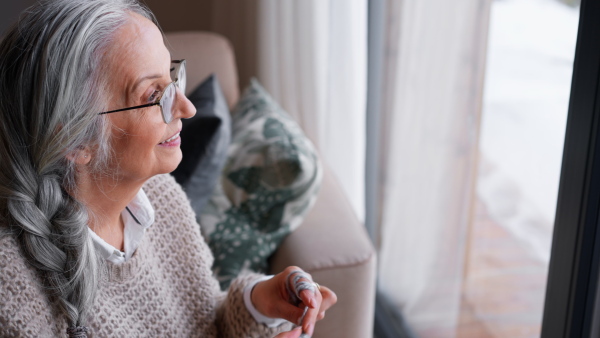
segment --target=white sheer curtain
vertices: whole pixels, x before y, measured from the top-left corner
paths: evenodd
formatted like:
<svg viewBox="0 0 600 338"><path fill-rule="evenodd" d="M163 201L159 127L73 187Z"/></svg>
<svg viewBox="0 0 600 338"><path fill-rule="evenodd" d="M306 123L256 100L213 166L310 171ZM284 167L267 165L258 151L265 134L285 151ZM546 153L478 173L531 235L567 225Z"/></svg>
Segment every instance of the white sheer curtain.
<svg viewBox="0 0 600 338"><path fill-rule="evenodd" d="M402 312L412 329L424 337L452 336L458 319L465 252L468 243L468 226L471 214L477 155L477 148L489 9L489 0L410 0L406 1L388 1L386 11L383 93L380 176L380 223L377 231L380 257L379 276L379 288Z"/></svg>
<svg viewBox="0 0 600 338"><path fill-rule="evenodd" d="M288 112L293 115L316 145L340 181L360 218L364 218L364 163L365 141L367 0L258 0L257 70L258 78Z"/></svg>

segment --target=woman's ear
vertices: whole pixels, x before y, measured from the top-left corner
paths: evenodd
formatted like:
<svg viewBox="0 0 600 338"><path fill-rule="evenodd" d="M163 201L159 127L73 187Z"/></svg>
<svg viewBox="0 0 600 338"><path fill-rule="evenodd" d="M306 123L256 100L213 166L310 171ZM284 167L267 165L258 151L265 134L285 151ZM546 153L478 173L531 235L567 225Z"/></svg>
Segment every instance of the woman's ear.
<svg viewBox="0 0 600 338"><path fill-rule="evenodd" d="M73 162L77 165L87 165L91 160L91 153L88 147L84 146L80 146L75 150L71 152L70 152L66 155L67 159Z"/></svg>

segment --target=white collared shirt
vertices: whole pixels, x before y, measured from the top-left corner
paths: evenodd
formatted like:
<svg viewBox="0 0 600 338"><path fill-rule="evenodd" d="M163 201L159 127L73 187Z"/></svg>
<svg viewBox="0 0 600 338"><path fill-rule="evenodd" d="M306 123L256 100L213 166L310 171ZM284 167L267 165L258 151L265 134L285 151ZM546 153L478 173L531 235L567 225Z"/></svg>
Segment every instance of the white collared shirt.
<svg viewBox="0 0 600 338"><path fill-rule="evenodd" d="M92 230L88 228L96 249L104 259L115 264L120 264L130 259L140 244L146 230L154 223L155 217L155 212L148 198L141 188L134 198L121 214L124 224L124 245L125 253L119 250L102 239ZM255 281L246 287L244 291L244 301L248 310L257 322L267 325L269 327L275 327L287 321L281 319L275 319L264 316L255 308L250 299L250 295L253 287L259 282L270 278L273 276L266 276Z"/></svg>
<svg viewBox="0 0 600 338"><path fill-rule="evenodd" d="M92 230L88 228L93 241L96 248L102 257L108 261L117 264L122 263L130 259L135 251L139 246L145 232L154 222L155 216L154 210L150 202L143 189L140 189L134 198L121 214L124 224L124 253L113 246L109 244L101 238Z"/></svg>

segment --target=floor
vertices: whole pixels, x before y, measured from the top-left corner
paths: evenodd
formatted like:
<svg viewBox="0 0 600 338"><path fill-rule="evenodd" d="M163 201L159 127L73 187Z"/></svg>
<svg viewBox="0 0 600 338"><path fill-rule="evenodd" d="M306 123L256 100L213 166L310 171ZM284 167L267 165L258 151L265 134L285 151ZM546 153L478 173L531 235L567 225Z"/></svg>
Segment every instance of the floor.
<svg viewBox="0 0 600 338"><path fill-rule="evenodd" d="M514 338L529 337L539 337L540 333L547 273L547 265L539 260L525 245L496 223L491 220L483 203L479 200L476 207L476 218L472 231L471 247L468 259L459 322L455 337L466 338L508 337Z"/></svg>

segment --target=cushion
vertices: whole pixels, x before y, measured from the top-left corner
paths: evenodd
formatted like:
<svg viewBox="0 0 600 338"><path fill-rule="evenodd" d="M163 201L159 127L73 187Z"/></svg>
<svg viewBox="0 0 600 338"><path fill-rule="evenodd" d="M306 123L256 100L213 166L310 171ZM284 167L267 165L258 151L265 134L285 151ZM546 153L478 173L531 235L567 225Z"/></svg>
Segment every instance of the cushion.
<svg viewBox="0 0 600 338"><path fill-rule="evenodd" d="M201 228L215 256L214 271L223 288L244 269L265 273L268 267L267 260L286 236L301 224L306 214L314 203L321 183L322 169L313 145L298 125L270 96L257 80L253 79L232 112L232 138L221 179L200 217Z"/></svg>
<svg viewBox="0 0 600 338"><path fill-rule="evenodd" d="M231 137L231 121L228 107L216 76L212 74L198 86L188 97L197 109L196 115L189 119L182 120L181 143L181 148L183 155L182 162L172 174L180 185L181 184L191 201L192 206L197 215L201 212L210 196L218 180L227 157L227 151Z"/></svg>

